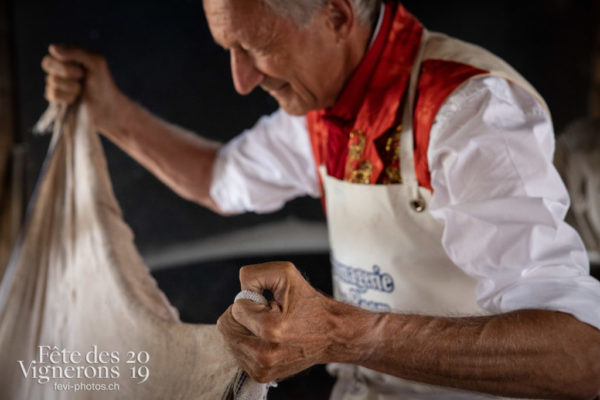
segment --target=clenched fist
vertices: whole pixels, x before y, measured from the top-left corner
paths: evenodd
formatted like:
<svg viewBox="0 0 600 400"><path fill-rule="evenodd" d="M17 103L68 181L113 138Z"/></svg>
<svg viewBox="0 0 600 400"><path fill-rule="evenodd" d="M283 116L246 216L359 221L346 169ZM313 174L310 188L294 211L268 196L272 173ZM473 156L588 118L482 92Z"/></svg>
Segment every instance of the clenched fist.
<svg viewBox="0 0 600 400"><path fill-rule="evenodd" d="M109 125L120 117L123 112L123 105L125 98L114 83L105 58L76 47L52 45L49 48L49 54L42 59L42 69L47 73L46 80L45 97L52 102L71 104L81 97L86 101L94 124L99 130L109 129Z"/></svg>
<svg viewBox="0 0 600 400"><path fill-rule="evenodd" d="M229 307L216 323L234 355L249 375L256 380L264 383L290 376L316 364L360 359L359 348L355 350L353 344L367 332L363 329L358 329L359 335L355 328L366 322L365 311L336 301L323 295L310 286L293 264L286 262L271 262L243 267L240 271L241 288L259 293L269 289L274 295L267 305L261 305L248 300L239 300ZM350 317L354 325L350 327L346 322Z"/></svg>

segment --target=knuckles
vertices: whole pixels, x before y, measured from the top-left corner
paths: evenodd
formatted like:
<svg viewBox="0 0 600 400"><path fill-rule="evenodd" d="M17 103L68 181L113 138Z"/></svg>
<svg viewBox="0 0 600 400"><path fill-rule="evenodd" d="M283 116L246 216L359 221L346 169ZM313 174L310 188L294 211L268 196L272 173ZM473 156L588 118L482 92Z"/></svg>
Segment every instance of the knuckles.
<svg viewBox="0 0 600 400"><path fill-rule="evenodd" d="M223 319L225 317L221 316L217 321L216 324L218 331L222 333L223 335L225 332L225 331Z"/></svg>
<svg viewBox="0 0 600 400"><path fill-rule="evenodd" d="M248 365L244 368L252 378L256 381L260 383L267 383L272 381L277 378L277 372L275 368L276 363L273 357L269 355L265 354L261 354L254 359L254 363L252 365Z"/></svg>
<svg viewBox="0 0 600 400"><path fill-rule="evenodd" d="M275 261L261 264L251 265L242 266L239 271L239 277L241 282L251 279L254 274L254 271L259 268L268 268L271 273L280 272L278 273L283 273L284 276L288 277L297 269L293 263L286 261Z"/></svg>
<svg viewBox="0 0 600 400"><path fill-rule="evenodd" d="M49 68L50 59L51 57L47 55L48 56L43 57L41 64L42 69L45 71L47 71Z"/></svg>
<svg viewBox="0 0 600 400"><path fill-rule="evenodd" d="M252 371L248 371L249 374L253 379L259 383L265 384L270 382L276 379L275 377L269 370L260 368L256 368Z"/></svg>
<svg viewBox="0 0 600 400"><path fill-rule="evenodd" d="M282 341L281 338L281 332L279 329L275 328L271 328L263 330L261 337L268 342L273 343L279 343Z"/></svg>
<svg viewBox="0 0 600 400"><path fill-rule="evenodd" d="M262 339L270 343L280 343L284 340L284 336L282 327L280 323L267 323L261 327L259 334Z"/></svg>
<svg viewBox="0 0 600 400"><path fill-rule="evenodd" d="M229 336L231 329L231 305L218 319L216 324L218 331L222 333L224 335Z"/></svg>
<svg viewBox="0 0 600 400"><path fill-rule="evenodd" d="M296 271L296 268L294 264L290 262L286 261L282 262L279 262L281 270L287 274L285 275L288 275L293 272Z"/></svg>
<svg viewBox="0 0 600 400"><path fill-rule="evenodd" d="M252 266L242 266L239 271L239 278L241 282L245 281L247 278L250 272L250 268L251 270Z"/></svg>
<svg viewBox="0 0 600 400"><path fill-rule="evenodd" d="M61 78L55 75L49 74L46 77L46 85L52 89L58 89L62 91L70 92L78 94L81 90L82 86L80 82L76 80Z"/></svg>
<svg viewBox="0 0 600 400"><path fill-rule="evenodd" d="M255 340L251 342L246 342L242 340L228 340L240 357L238 359L252 378L258 382L265 383L272 381L276 378L289 375L290 369L290 361L289 356L293 353L297 359L297 354L291 351L288 344L300 339L302 335L296 328L302 328L302 321L296 321L296 308L297 300L291 297L300 295L311 294L307 292L309 285L291 262L281 261L240 267L239 276L243 287L261 287L261 281L273 282L280 291L280 298L285 304L279 305L290 313L284 313L273 308L260 311L257 317L260 323L254 324L252 328L260 340L260 344ZM243 318L237 314L249 311L242 305L228 310L230 318L236 321L247 321L248 317ZM222 332L225 319L221 317L217 324ZM294 288L291 292L296 294L290 295L290 288ZM270 279L265 279L268 273Z"/></svg>
<svg viewBox="0 0 600 400"><path fill-rule="evenodd" d="M259 368L264 371L270 371L274 368L278 361L275 355L272 351L266 350L268 351L262 351L258 352L255 356L255 360Z"/></svg>
<svg viewBox="0 0 600 400"><path fill-rule="evenodd" d="M48 101L53 102L63 103L70 104L75 101L77 96L73 94L63 92L57 89L54 89L47 87L45 91L45 97Z"/></svg>

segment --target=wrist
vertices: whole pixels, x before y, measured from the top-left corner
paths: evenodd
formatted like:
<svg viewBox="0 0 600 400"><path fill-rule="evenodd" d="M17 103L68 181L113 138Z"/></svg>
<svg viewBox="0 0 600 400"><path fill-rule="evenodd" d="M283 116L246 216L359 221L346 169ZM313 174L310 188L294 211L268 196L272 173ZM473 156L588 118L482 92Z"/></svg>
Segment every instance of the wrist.
<svg viewBox="0 0 600 400"><path fill-rule="evenodd" d="M367 362L373 357L382 341L381 338L387 318L387 314L373 312L340 302L330 298L327 307L330 318L329 346L326 352L327 360L324 362L337 362L361 365Z"/></svg>
<svg viewBox="0 0 600 400"><path fill-rule="evenodd" d="M101 114L100 120L96 122L96 126L99 132L114 141L117 139L123 139L129 130L127 127L132 119L132 115L136 106L134 102L118 90L111 103L111 108L106 112Z"/></svg>

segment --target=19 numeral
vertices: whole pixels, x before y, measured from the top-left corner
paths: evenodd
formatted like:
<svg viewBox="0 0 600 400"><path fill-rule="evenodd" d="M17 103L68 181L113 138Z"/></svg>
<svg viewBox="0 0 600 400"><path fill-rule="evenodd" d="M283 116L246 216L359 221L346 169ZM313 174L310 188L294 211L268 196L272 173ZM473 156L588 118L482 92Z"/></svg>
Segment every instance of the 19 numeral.
<svg viewBox="0 0 600 400"><path fill-rule="evenodd" d="M138 384L144 383L148 378L150 374L148 367L144 365L133 365L130 367L131 373L131 378L134 379L141 378ZM145 351L141 351L137 353L132 351L128 351L128 358L126 362L128 364L147 364L150 358L149 353Z"/></svg>

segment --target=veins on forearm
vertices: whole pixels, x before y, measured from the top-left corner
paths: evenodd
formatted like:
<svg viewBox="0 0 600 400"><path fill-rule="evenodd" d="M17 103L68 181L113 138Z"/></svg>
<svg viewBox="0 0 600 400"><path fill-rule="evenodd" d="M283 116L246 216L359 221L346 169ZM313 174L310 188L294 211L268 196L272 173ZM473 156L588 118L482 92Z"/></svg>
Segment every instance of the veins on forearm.
<svg viewBox="0 0 600 400"><path fill-rule="evenodd" d="M168 186L182 197L209 206L213 206L208 194L212 177L212 166L220 144L198 136L175 125L166 122L155 116L130 100L125 99L123 105L119 120L114 122L110 129L104 129L103 133L133 158L155 175Z"/></svg>
<svg viewBox="0 0 600 400"><path fill-rule="evenodd" d="M364 335L356 335L357 340L337 349L350 355L344 362L353 363L403 378L426 383L500 395L527 397L560 398L579 398L582 393L593 392L595 378L598 386L598 375L594 375L594 370L599 364L585 352L587 348L599 355L600 342L598 330L576 320L570 315L556 312L535 310L525 310L494 316L458 318L432 317L413 315L385 314L371 317L372 334L366 343Z"/></svg>

